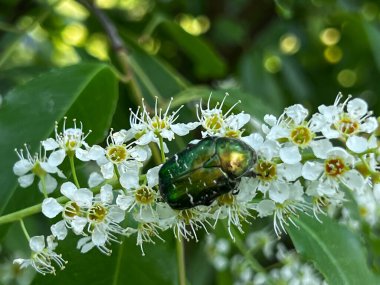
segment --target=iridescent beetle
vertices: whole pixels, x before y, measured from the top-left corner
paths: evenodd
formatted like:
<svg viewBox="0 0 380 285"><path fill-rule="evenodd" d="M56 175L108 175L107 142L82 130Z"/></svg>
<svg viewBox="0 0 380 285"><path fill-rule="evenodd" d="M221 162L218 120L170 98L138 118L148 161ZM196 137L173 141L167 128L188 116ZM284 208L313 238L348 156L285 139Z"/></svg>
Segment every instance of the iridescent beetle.
<svg viewBox="0 0 380 285"><path fill-rule="evenodd" d="M183 151L170 158L162 167L159 172L159 186L161 195L163 199L171 208L180 210L191 208L198 205L209 205L220 195L227 193L236 189L241 177L246 176L253 175L252 169L257 159L255 151L248 145L242 141L234 138L214 137L209 137L199 141L196 145L191 145Z"/></svg>

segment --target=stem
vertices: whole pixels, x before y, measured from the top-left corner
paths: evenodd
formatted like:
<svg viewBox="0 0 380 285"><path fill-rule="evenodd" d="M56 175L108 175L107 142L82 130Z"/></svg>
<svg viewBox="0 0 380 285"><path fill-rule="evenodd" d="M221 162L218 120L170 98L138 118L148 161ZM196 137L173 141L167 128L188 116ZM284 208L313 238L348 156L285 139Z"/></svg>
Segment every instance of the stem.
<svg viewBox="0 0 380 285"><path fill-rule="evenodd" d="M69 157L70 165L73 177L74 182L77 188L79 189L80 187L80 185L77 178L75 166L74 161L74 157L73 155L69 155Z"/></svg>
<svg viewBox="0 0 380 285"><path fill-rule="evenodd" d="M243 241L241 240L240 235L233 226L230 229L235 239L235 244L236 246L246 259L252 268L254 270L257 272L266 272L264 267L256 260L246 247ZM228 231L227 226L225 223L223 223L224 227L225 227L226 231Z"/></svg>
<svg viewBox="0 0 380 285"><path fill-rule="evenodd" d="M48 198L48 195L46 190L46 186L45 175L41 175L40 178L42 188L42 192L44 196L44 198Z"/></svg>
<svg viewBox="0 0 380 285"><path fill-rule="evenodd" d="M33 215L41 212L42 208L42 203L37 204L12 213L2 216L0 216L0 225L3 224L10 223L19 220L23 219L25 217ZM111 179L105 181L101 184L91 189L94 194L96 194L100 192L101 187L105 184L109 184L113 186L113 187L117 186L119 182L118 181L117 179ZM60 196L60 197L56 199L58 203L63 204L69 201L69 200L70 199L65 196Z"/></svg>
<svg viewBox="0 0 380 285"><path fill-rule="evenodd" d="M176 242L177 261L178 269L179 285L186 285L186 273L185 260L184 243L183 239L181 235L179 235L178 238L175 238ZM161 135L158 135L161 155L161 160L164 164L166 160L164 151L163 146L163 139Z"/></svg>
<svg viewBox="0 0 380 285"><path fill-rule="evenodd" d="M78 2L82 3L86 8L96 16L108 37L110 43L115 53L123 73L122 74L118 73L117 74L120 80L125 83L129 82L135 100L137 104L141 101L143 97L133 73L130 67L129 58L129 54L127 48L126 48L122 39L120 36L118 31L113 23L104 12L93 4L86 0L78 0Z"/></svg>
<svg viewBox="0 0 380 285"><path fill-rule="evenodd" d="M186 276L185 261L185 257L183 241L182 236L178 236L180 237L176 238L176 243L177 259L179 279L179 285L186 285Z"/></svg>
<svg viewBox="0 0 380 285"><path fill-rule="evenodd" d="M30 237L28 232L22 219L19 220L20 224L20 225L25 236L28 241L30 240Z"/></svg>
<svg viewBox="0 0 380 285"><path fill-rule="evenodd" d="M161 159L162 163L165 163L166 159L165 157L164 148L163 139L161 135L159 135L159 143L161 155Z"/></svg>

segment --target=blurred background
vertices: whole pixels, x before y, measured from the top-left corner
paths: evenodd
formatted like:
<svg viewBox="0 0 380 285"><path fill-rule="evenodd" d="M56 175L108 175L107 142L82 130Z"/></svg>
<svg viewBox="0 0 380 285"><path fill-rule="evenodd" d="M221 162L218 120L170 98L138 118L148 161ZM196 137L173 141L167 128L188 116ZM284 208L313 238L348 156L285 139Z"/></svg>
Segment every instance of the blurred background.
<svg viewBox="0 0 380 285"><path fill-rule="evenodd" d="M331 104L338 91L364 98L379 111L377 95L380 89L379 73L380 69L380 5L379 1L325 0L299 1L295 0L259 1L240 0L232 1L108 0L96 0L95 4L110 17L130 49L140 48L148 54L157 58L193 85L206 84L214 88L225 89L235 88L268 102L279 113L283 107L296 102L303 103L312 108L322 103ZM114 53L98 20L88 9L76 1L32 1L2 0L0 6L0 91L2 95L13 86L53 67L70 65L83 61L114 61Z"/></svg>
<svg viewBox="0 0 380 285"><path fill-rule="evenodd" d="M116 129L127 128L129 123L129 108L135 109L143 96L152 107L155 95L161 98L164 106L174 96L174 106L184 103L190 106L182 110L185 122L194 117L194 104L189 104L192 98L208 97L211 91L219 101L226 91L232 95L227 105L231 106L238 98L244 102L240 108L250 113L259 120L268 112L279 115L285 107L298 102L315 111L320 104L332 104L338 92L358 96L366 100L375 113L380 114L380 1L344 0L261 0L210 1L196 0L116 0L76 1L0 0L0 95L4 96L7 92L53 68L59 68L85 62L102 62L113 65L121 74L124 66L118 53L120 47L109 41L110 32L102 19L116 29L130 57L128 64L129 71L136 78L138 93L133 85L119 81L119 98L111 125ZM217 273L210 264L204 266L206 237L200 244L192 243L187 245L190 262L188 270L192 284L231 284L232 276L223 268ZM128 259L122 261L135 266L125 267L131 280L142 280L147 284L170 284L159 270L151 271L151 279L138 279L142 266L146 265L134 240L128 244ZM169 242L159 247L148 246L147 252L158 259L153 259L159 269L165 267L170 275L176 275L175 264L170 237L165 237ZM17 268L3 262L14 257L12 252L20 247L18 239L12 240L20 231L11 228L1 253L0 278L6 273L18 277ZM109 273L109 268L114 268L114 261L97 253L90 253L91 262L104 265L98 275ZM36 279L33 284L66 284L68 276L59 275L57 279ZM37 196L28 201L20 203L21 193L10 204L9 209L21 209L22 203L31 204L42 197ZM380 268L380 240L376 239L374 247L377 255L371 263L379 272ZM71 240L65 246L76 267L75 241ZM30 219L29 226L35 229L47 229L35 219ZM187 144L179 138L171 150L177 151ZM10 278L12 284L28 284L29 276L24 280ZM90 278L94 273L84 268L82 260L83 276ZM223 229L217 229L216 235L228 237ZM255 227L261 228L266 226L265 222L255 222ZM70 84L66 77L61 85ZM289 245L286 237L282 240ZM271 266L273 259L266 264ZM24 250L29 251L25 243Z"/></svg>

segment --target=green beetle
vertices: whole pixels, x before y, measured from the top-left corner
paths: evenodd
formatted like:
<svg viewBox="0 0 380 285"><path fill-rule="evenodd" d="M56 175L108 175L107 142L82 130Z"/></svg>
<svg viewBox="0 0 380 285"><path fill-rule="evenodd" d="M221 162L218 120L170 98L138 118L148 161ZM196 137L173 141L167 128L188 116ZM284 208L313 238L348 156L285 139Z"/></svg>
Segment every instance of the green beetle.
<svg viewBox="0 0 380 285"><path fill-rule="evenodd" d="M166 161L161 168L159 172L159 186L161 195L163 199L171 208L179 210L192 208L198 205L209 205L219 196L236 189L241 177L244 176L254 175L252 169L257 159L255 151L248 145L239 139L220 137L207 137L196 144L188 146L185 150L175 155Z"/></svg>

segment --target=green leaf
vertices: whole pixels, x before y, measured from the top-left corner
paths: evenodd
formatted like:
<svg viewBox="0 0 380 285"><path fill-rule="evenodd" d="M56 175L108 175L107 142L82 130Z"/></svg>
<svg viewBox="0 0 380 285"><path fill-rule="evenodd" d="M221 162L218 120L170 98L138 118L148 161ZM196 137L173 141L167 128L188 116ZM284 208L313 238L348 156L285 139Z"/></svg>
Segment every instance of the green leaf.
<svg viewBox="0 0 380 285"><path fill-rule="evenodd" d="M140 249L136 244L136 235L125 239L122 245L114 245L112 256L107 256L101 253L95 248L88 253L84 254L80 253L76 248L76 241L79 237L71 237L61 243L57 251L62 252L64 258L69 262L63 271L58 271L56 276L51 275L47 276L37 275L32 285L49 285L84 284L99 285L108 284L112 285L137 284L151 285L160 284L176 284L177 276L177 270L175 250L175 243L171 232L164 237L166 242L157 241L156 244L144 244L144 250L147 255L143 256Z"/></svg>
<svg viewBox="0 0 380 285"><path fill-rule="evenodd" d="M67 127L72 125L71 119L75 118L83 123L85 131L91 129L92 133L86 140L90 143L98 142L104 138L110 125L117 101L118 95L116 78L108 66L103 64L87 63L55 70L44 74L10 91L5 97L0 113L0 153L2 160L0 167L0 180L2 184L0 191L0 214L21 208L34 202L24 198L29 196L26 188L15 191L17 187L17 178L12 171L13 164L18 160L14 148L21 148L25 142L31 146L32 152L36 151L40 141L45 139L53 132L55 121L60 121L66 114L68 118Z"/></svg>
<svg viewBox="0 0 380 285"><path fill-rule="evenodd" d="M322 223L318 222L314 217L310 217L302 213L298 218L293 219L298 228L290 225L287 229L294 244L297 251L307 259L313 261L316 267L325 277L329 284L376 284L374 275L367 266L367 258L363 248L357 236L351 232L345 227L327 217L320 217Z"/></svg>
<svg viewBox="0 0 380 285"><path fill-rule="evenodd" d="M189 34L182 29L179 25L171 21L164 21L161 25L168 34L174 39L176 43L188 57L192 60L195 69L195 73L201 78L219 77L225 75L227 68L225 63L218 53L205 41L199 37L194 36Z"/></svg>
<svg viewBox="0 0 380 285"><path fill-rule="evenodd" d="M156 97L161 98L169 98L188 87L188 83L174 70L168 64L156 57L149 54L138 46L133 40L125 36L130 51L129 62L131 68L137 80L139 88L140 88L144 99L148 99Z"/></svg>

